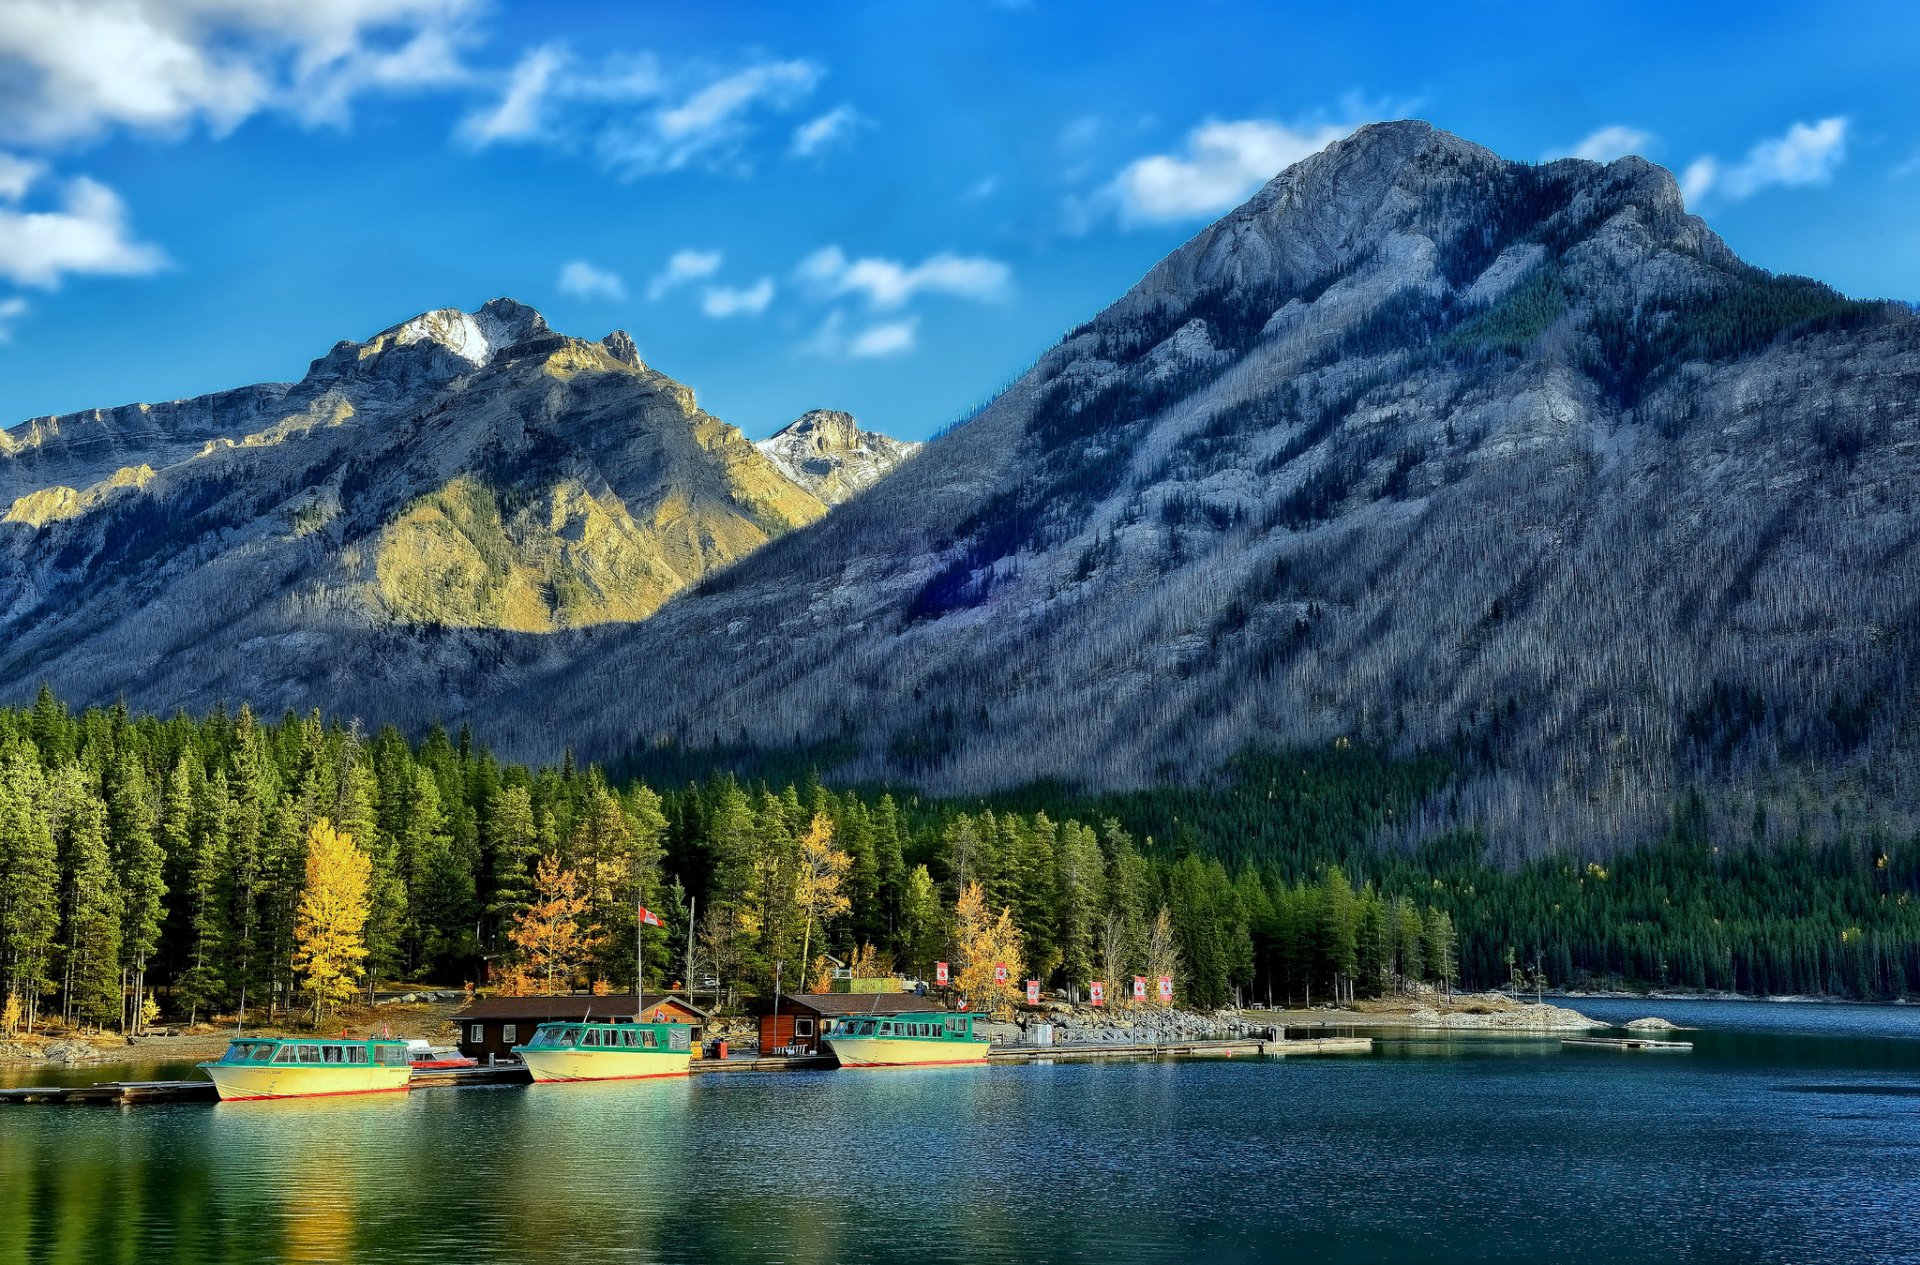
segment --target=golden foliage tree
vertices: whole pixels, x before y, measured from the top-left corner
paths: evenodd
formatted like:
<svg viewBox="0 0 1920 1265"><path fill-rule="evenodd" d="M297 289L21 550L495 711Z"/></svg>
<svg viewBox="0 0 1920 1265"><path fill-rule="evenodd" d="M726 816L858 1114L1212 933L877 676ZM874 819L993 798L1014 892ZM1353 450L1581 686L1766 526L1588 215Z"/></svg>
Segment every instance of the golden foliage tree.
<svg viewBox="0 0 1920 1265"><path fill-rule="evenodd" d="M599 944L600 930L586 917L590 900L578 875L550 855L539 860L532 902L519 914L508 936L522 960L508 978L506 990L554 992L556 981L568 990Z"/></svg>
<svg viewBox="0 0 1920 1265"><path fill-rule="evenodd" d="M961 890L955 909L955 973L952 980L960 994L981 1009L996 1010L1008 1008L1025 997L1018 979L1023 958L1022 935L1012 919L1011 907L1004 907L996 917L988 908L980 883L968 882ZM1005 966L1007 977L1005 983L996 980L996 967Z"/></svg>
<svg viewBox="0 0 1920 1265"><path fill-rule="evenodd" d="M850 855L833 847L833 822L823 813L816 813L801 843L795 883L795 904L805 917L801 962L807 963L813 923L849 912L852 903L841 888L852 863Z"/></svg>
<svg viewBox="0 0 1920 1265"><path fill-rule="evenodd" d="M298 907L295 931L294 969L312 998L314 1024L352 996L367 953L363 934L369 911L370 860L348 833L337 831L328 819L314 821L308 832L305 887Z"/></svg>

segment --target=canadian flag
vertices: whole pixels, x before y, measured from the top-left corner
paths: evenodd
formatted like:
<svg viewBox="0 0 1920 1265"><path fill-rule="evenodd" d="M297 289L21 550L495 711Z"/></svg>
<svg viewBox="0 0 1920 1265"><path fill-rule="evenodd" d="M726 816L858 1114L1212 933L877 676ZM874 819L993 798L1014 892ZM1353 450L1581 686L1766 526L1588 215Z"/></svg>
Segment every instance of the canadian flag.
<svg viewBox="0 0 1920 1265"><path fill-rule="evenodd" d="M994 979L997 984L1005 984L1009 978L1009 970L1005 964L996 964L994 970Z"/></svg>
<svg viewBox="0 0 1920 1265"><path fill-rule="evenodd" d="M662 925L660 918L657 914L649 910L643 905L636 905L638 924L658 927Z"/></svg>
<svg viewBox="0 0 1920 1265"><path fill-rule="evenodd" d="M1132 992L1134 1000L1144 1002L1147 996L1146 978L1142 976L1135 976L1133 979Z"/></svg>
<svg viewBox="0 0 1920 1265"><path fill-rule="evenodd" d="M1104 1005L1104 981L1091 981L1089 987L1089 1003L1094 1006Z"/></svg>
<svg viewBox="0 0 1920 1265"><path fill-rule="evenodd" d="M1165 975L1158 978L1158 994L1161 1002L1171 1002L1173 998L1173 980Z"/></svg>
<svg viewBox="0 0 1920 1265"><path fill-rule="evenodd" d="M1040 1000L1040 982L1036 980L1027 980L1026 985L1026 996L1029 1005L1038 1005Z"/></svg>
<svg viewBox="0 0 1920 1265"><path fill-rule="evenodd" d="M949 983L949 964L943 961L935 963L936 984L944 986Z"/></svg>

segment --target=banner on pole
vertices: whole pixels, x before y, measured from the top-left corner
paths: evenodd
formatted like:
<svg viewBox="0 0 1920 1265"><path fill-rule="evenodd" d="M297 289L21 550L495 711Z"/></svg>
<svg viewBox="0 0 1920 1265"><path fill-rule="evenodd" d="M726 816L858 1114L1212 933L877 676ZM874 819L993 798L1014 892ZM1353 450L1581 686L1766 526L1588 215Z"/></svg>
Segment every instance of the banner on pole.
<svg viewBox="0 0 1920 1265"><path fill-rule="evenodd" d="M1135 1001L1144 1002L1147 998L1147 988L1145 976L1134 976L1132 986L1132 996Z"/></svg>
<svg viewBox="0 0 1920 1265"><path fill-rule="evenodd" d="M1171 977L1161 976L1158 980L1158 993L1161 1003L1170 1003L1173 999L1173 982Z"/></svg>
<svg viewBox="0 0 1920 1265"><path fill-rule="evenodd" d="M1096 980L1091 982L1089 986L1089 1004L1095 1006L1100 1006L1104 1004L1104 982Z"/></svg>
<svg viewBox="0 0 1920 1265"><path fill-rule="evenodd" d="M935 962L935 969L936 985L945 986L949 983L949 965L946 961Z"/></svg>
<svg viewBox="0 0 1920 1265"><path fill-rule="evenodd" d="M994 981L998 984L1006 984L1010 977L1009 968L1004 964L996 963L994 969Z"/></svg>
<svg viewBox="0 0 1920 1265"><path fill-rule="evenodd" d="M1026 997L1029 1005L1038 1005L1040 1000L1040 981L1031 979L1026 982Z"/></svg>

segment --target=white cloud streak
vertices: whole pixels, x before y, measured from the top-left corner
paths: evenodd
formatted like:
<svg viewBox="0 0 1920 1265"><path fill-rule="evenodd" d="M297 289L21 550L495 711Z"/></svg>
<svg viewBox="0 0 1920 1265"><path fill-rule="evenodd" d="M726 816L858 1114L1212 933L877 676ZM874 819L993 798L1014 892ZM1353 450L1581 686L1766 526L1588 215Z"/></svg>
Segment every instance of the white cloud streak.
<svg viewBox="0 0 1920 1265"><path fill-rule="evenodd" d="M774 297L775 285L771 278L764 276L751 286L740 288L713 286L706 287L702 293L702 310L709 318L723 319L741 315L758 315L766 310Z"/></svg>
<svg viewBox="0 0 1920 1265"><path fill-rule="evenodd" d="M650 279L647 292L647 300L656 302L672 291L692 281L711 276L717 272L723 260L721 252L683 249L671 256L665 268Z"/></svg>
<svg viewBox="0 0 1920 1265"><path fill-rule="evenodd" d="M0 136L42 145L91 139L116 129L171 136L199 126L221 136L262 111L279 111L309 124L344 124L357 97L370 92L404 92L465 82L459 54L478 0L31 0L8 0L0 9L0 116Z"/></svg>
<svg viewBox="0 0 1920 1265"><path fill-rule="evenodd" d="M1354 123L1289 125L1265 119L1206 123L1189 133L1181 153L1151 155L1134 161L1121 170L1103 192L1102 200L1116 208L1124 223L1160 223L1214 216L1239 204L1279 172L1354 131Z"/></svg>
<svg viewBox="0 0 1920 1265"><path fill-rule="evenodd" d="M1758 142L1739 163L1727 167L1712 155L1702 156L1687 166L1680 180L1683 195L1690 204L1711 196L1741 201L1771 187L1802 187L1826 185L1844 159L1850 120L1840 115L1811 123L1795 121L1783 135Z"/></svg>
<svg viewBox="0 0 1920 1265"><path fill-rule="evenodd" d="M803 355L834 360L886 358L906 354L917 345L918 318L914 317L870 323L856 332L849 333L847 318L843 311L836 309L829 313L818 330L797 348Z"/></svg>
<svg viewBox="0 0 1920 1265"><path fill-rule="evenodd" d="M1604 163L1611 162L1625 156L1645 153L1655 139L1650 133L1624 125L1610 125L1598 129L1567 149L1550 152L1545 156L1549 159L1568 157Z"/></svg>
<svg viewBox="0 0 1920 1265"><path fill-rule="evenodd" d="M597 267L586 260L574 260L562 266L557 285L561 293L577 298L617 302L624 301L627 296L625 284L619 274Z"/></svg>
<svg viewBox="0 0 1920 1265"><path fill-rule="evenodd" d="M0 300L0 344L11 343L16 324L29 310L29 305L25 299L15 296Z"/></svg>
<svg viewBox="0 0 1920 1265"><path fill-rule="evenodd" d="M801 125L794 131L790 148L791 155L801 158L813 157L834 146L847 144L856 130L868 124L868 120L850 105L844 104Z"/></svg>
<svg viewBox="0 0 1920 1265"><path fill-rule="evenodd" d="M1006 297L1011 288L1011 268L992 258L941 252L914 265L879 257L851 259L835 244L810 253L799 265L795 275L818 296L826 299L861 294L874 309L898 309L921 293L940 293L989 302Z"/></svg>
<svg viewBox="0 0 1920 1265"><path fill-rule="evenodd" d="M23 172L16 164L0 194L0 275L16 284L54 291L68 275L144 275L163 269L168 263L160 249L133 238L123 202L110 188L84 176L65 181L49 206L29 207L23 204L27 194L37 188L41 172L36 168Z"/></svg>

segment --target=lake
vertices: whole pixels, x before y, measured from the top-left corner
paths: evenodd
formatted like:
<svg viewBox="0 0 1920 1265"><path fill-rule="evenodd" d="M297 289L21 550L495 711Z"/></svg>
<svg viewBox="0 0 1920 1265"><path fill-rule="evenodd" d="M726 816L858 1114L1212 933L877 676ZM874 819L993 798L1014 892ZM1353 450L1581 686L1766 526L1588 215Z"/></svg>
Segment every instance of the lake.
<svg viewBox="0 0 1920 1265"><path fill-rule="evenodd" d="M1387 1036L1368 1057L713 1076L677 1082L478 1089L272 1104L0 1109L0 1262L521 1261L1264 1261L1761 1262L1920 1261L1920 1008L1581 999L1571 1004L1610 1022L1652 1013L1693 1027L1694 1054L1563 1052L1556 1041L1470 1035Z"/></svg>

